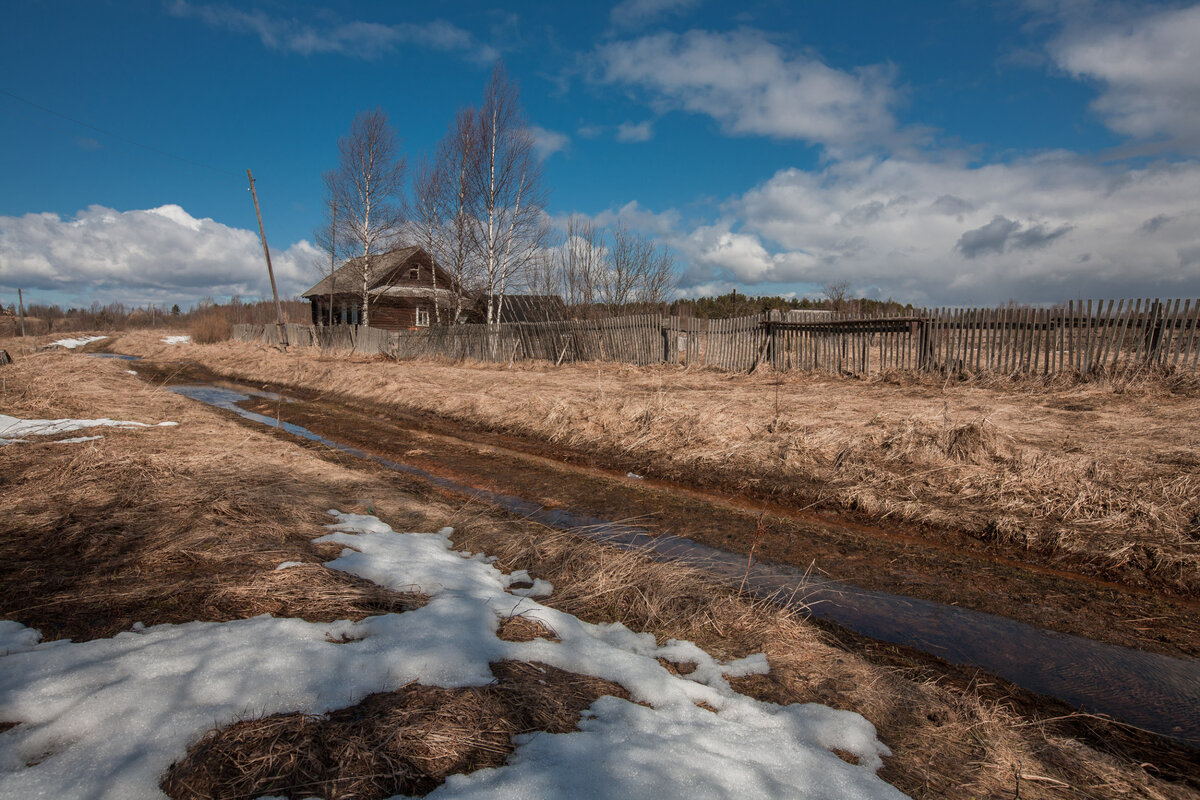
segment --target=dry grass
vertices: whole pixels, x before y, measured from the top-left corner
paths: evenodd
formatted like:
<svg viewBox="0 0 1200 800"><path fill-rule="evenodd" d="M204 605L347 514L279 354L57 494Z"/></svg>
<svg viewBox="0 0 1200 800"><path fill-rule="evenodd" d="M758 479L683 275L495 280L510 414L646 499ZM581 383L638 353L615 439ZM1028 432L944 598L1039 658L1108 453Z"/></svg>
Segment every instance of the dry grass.
<svg viewBox="0 0 1200 800"><path fill-rule="evenodd" d="M232 325L222 311L213 311L196 316L190 323L188 329L193 342L200 344L212 344L229 340L232 335Z"/></svg>
<svg viewBox="0 0 1200 800"><path fill-rule="evenodd" d="M298 798L307 797L377 799L400 795L425 795L451 775L502 765L514 748L513 736L538 731L565 733L574 730L582 712L603 694L630 698L620 686L598 678L573 674L544 664L504 661L490 664L496 682L480 688L446 689L413 684L393 692L371 695L355 706L320 716L288 714L243 722L215 731L192 747L186 758L172 767L161 786L175 800L254 797L269 794Z"/></svg>
<svg viewBox="0 0 1200 800"><path fill-rule="evenodd" d="M548 603L592 621L618 621L659 638L690 638L720 658L766 652L772 673L737 681L739 690L768 701L824 703L860 712L874 722L893 753L882 776L915 797L1013 797L1018 774L1023 798L1096 797L1197 798L1196 786L1159 780L1144 762L1155 758L1164 774L1187 774L1171 750L1151 741L1122 738L1114 726L1043 719L1018 697L938 666L856 644L870 659L836 644L793 613L745 599L690 570L655 562L534 525L403 494L398 480L320 460L302 447L247 428L125 374L126 364L46 352L4 368L3 409L18 416L105 416L146 421L179 420L179 428L105 432L105 439L81 445L34 444L0 448L0 499L6 504L5 535L0 541L0 616L43 627L51 638L105 636L132 623L231 618L269 612L324 620L408 608L421 598L392 593L316 565L333 554L313 545L326 506L355 507L364 496L397 529L430 530L456 524L458 547L495 554L502 569L526 569L557 587ZM448 774L504 762L516 731L570 731L584 708L601 694L622 694L618 686L529 664L494 664L495 685L453 691L412 685L321 717L292 714L236 723L199 741L163 781L173 797L307 796L364 797L427 791ZM943 440L965 454L1007 445L984 429ZM553 637L554 632L516 616L501 623L505 638ZM276 573L272 567L284 559L313 563Z"/></svg>
<svg viewBox="0 0 1200 800"><path fill-rule="evenodd" d="M20 417L109 417L150 422L168 419L182 422L178 428L97 429L105 438L82 444L31 443L0 448L0 502L5 506L5 534L0 540L0 615L39 628L46 638L88 639L113 635L139 621L147 624L229 620L264 613L326 621L407 609L424 601L418 596L388 591L368 581L320 567L320 562L336 556L337 549L311 543L322 532L323 510L339 498L331 489L350 477L333 466L320 469L272 438L222 426L212 415L169 393L157 392L123 372L123 364L47 352L6 368L2 408ZM309 562L313 565L274 570L283 561Z"/></svg>
<svg viewBox="0 0 1200 800"><path fill-rule="evenodd" d="M929 530L960 531L1005 554L1134 584L1195 596L1200 593L1200 437L1200 379L1188 374L1141 374L1084 383L1067 376L1018 380L990 376L966 381L892 373L868 382L814 375L729 375L709 370L586 364L560 367L461 365L424 361L395 364L299 349L286 353L242 342L166 352L143 333L121 338L119 348L154 356L195 359L220 374L315 390L349 400L437 414L465 425L503 432L605 461L635 472L843 510L879 522L902 522Z"/></svg>
<svg viewBox="0 0 1200 800"><path fill-rule="evenodd" d="M794 613L762 601L751 601L709 580L701 572L601 546L566 533L479 521L454 539L459 547L495 555L502 569L525 569L555 584L555 595L542 602L594 622L619 621L635 630L653 632L661 643L671 638L690 639L720 658L735 658L764 651L771 665L770 674L731 680L736 689L759 699L780 703L817 702L861 713L875 724L883 741L893 750L880 776L915 798L1011 797L1020 773L1022 798L1199 797L1200 785L1169 784L1154 777L1154 769L1189 775L1195 754L1164 752L1150 738L1124 740L1116 726L1105 726L1085 744L1083 716L1057 721L1029 708L1029 697L1013 696L993 684L977 684L969 672L945 672L938 664L914 662L904 655L866 659L840 648ZM1148 752L1164 758L1159 767L1143 763ZM671 671L686 674L690 665L667 665ZM1140 741L1142 750L1134 756L1126 752Z"/></svg>

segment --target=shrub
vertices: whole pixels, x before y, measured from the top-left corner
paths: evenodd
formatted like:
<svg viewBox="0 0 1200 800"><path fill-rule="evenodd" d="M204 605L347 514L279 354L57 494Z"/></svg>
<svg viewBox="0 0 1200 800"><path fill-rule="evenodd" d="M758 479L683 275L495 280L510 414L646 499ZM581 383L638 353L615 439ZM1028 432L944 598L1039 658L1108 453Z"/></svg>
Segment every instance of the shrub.
<svg viewBox="0 0 1200 800"><path fill-rule="evenodd" d="M223 313L215 310L198 314L191 322L189 326L189 332L193 343L208 344L229 340L232 335L232 326Z"/></svg>

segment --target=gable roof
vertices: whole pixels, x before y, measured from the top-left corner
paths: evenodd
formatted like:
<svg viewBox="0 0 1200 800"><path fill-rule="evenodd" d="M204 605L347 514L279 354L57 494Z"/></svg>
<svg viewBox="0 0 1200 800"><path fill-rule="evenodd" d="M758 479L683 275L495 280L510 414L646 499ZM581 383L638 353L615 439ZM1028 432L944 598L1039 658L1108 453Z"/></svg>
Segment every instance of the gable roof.
<svg viewBox="0 0 1200 800"><path fill-rule="evenodd" d="M370 273L367 278L368 291L393 281L418 254L423 254L436 271L440 284L449 287L453 281L452 277L431 258L421 247L412 246L392 250L388 252L372 255L370 259ZM361 266L366 257L361 256L349 260L304 293L301 297L308 298L330 294L331 288L338 294L361 294L362 282ZM381 292L374 292L377 296Z"/></svg>

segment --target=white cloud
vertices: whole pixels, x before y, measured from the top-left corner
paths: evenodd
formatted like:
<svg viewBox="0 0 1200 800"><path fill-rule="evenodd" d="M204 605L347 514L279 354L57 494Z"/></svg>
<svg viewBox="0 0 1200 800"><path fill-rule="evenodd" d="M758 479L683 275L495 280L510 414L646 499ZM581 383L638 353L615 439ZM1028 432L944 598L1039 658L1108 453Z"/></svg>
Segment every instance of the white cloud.
<svg viewBox="0 0 1200 800"><path fill-rule="evenodd" d="M1088 16L1080 16L1074 8L1064 16L1064 32L1049 46L1051 56L1062 69L1077 77L1095 79L1104 86L1093 106L1112 130L1135 138L1166 137L1185 141L1193 151L1200 150L1200 30L1200 5L1180 8L1166 8L1150 14L1143 8L1125 9L1127 18L1118 22L1098 21Z"/></svg>
<svg viewBox="0 0 1200 800"><path fill-rule="evenodd" d="M774 294L782 285L847 280L857 289L913 301L994 304L1012 299L1046 303L1078 296L1200 296L1200 213L1194 201L1200 194L1200 163L1153 164L1137 170L1102 166L1062 152L1016 162L975 167L965 163L866 158L834 162L819 171L787 169L727 204L723 220L674 234L672 241L689 267L682 282L688 293L694 285L733 280Z"/></svg>
<svg viewBox="0 0 1200 800"><path fill-rule="evenodd" d="M321 14L319 22L309 23L292 18L273 17L260 10L246 11L227 5L204 5L176 0L167 8L172 15L183 18L197 18L211 27L241 34L257 36L265 47L271 50L308 55L330 53L365 59L375 59L393 52L402 45L420 46L448 52L460 52L469 60L484 64L492 63L499 55L495 48L481 43L469 32L443 20L436 20L425 23L404 23L392 25L359 21L339 22L328 12Z"/></svg>
<svg viewBox="0 0 1200 800"><path fill-rule="evenodd" d="M628 121L621 123L617 128L616 137L617 141L633 143L634 142L645 142L650 140L653 136L653 126L651 120L647 120L639 123L635 123Z"/></svg>
<svg viewBox="0 0 1200 800"><path fill-rule="evenodd" d="M540 159L544 160L554 153L564 150L570 143L570 138L565 134L543 128L539 126L529 126L527 129L533 140L534 147Z"/></svg>
<svg viewBox="0 0 1200 800"><path fill-rule="evenodd" d="M706 114L721 122L728 132L800 139L832 146L876 143L899 138L890 108L895 98L890 68L876 66L847 71L831 68L816 58L805 55L788 56L758 31L742 30L730 33L713 33L694 30L684 34L665 33L602 45L597 52L603 82L640 87L648 92L656 105Z"/></svg>
<svg viewBox="0 0 1200 800"><path fill-rule="evenodd" d="M118 211L95 204L68 220L51 213L29 214L20 217L0 216L0 285L28 290L55 291L90 301L140 303L191 302L203 296L271 296L258 235L252 231L230 227L207 218L197 219L175 204L147 210ZM319 258L319 252L305 240L280 251L272 251L272 262L281 296L291 296L303 291L318 279L313 266Z"/></svg>
<svg viewBox="0 0 1200 800"><path fill-rule="evenodd" d="M666 16L686 12L698 5L699 0L623 0L610 11L610 18L615 25L626 27L636 27L646 25Z"/></svg>
<svg viewBox="0 0 1200 800"><path fill-rule="evenodd" d="M681 224L681 216L676 210L669 210L660 213L644 208L635 199L616 210L606 210L591 216L592 222L601 227L609 227L619 223L632 230L667 238L672 237Z"/></svg>

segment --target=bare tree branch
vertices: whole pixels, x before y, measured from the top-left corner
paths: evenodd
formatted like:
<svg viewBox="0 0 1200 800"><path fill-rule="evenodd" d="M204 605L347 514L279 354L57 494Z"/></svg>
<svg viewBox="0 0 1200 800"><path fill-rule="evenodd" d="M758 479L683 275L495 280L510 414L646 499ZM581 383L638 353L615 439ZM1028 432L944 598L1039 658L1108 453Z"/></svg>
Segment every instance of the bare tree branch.
<svg viewBox="0 0 1200 800"><path fill-rule="evenodd" d="M545 201L540 164L534 153L533 140L522 113L517 85L508 80L502 65L497 63L477 117L478 141L481 146L481 156L473 162L470 177L472 193L480 201L475 217L473 242L480 261L483 286L487 299L487 323L499 321L507 286L518 281L520 272L528 265L544 241L545 226L541 223Z"/></svg>
<svg viewBox="0 0 1200 800"><path fill-rule="evenodd" d="M361 324L369 325L369 294L373 257L391 247L402 220L402 201L405 158L400 154L398 137L381 108L357 114L348 133L338 140L339 165L334 178L332 194L344 220L346 237L363 260L356 280L361 288Z"/></svg>

